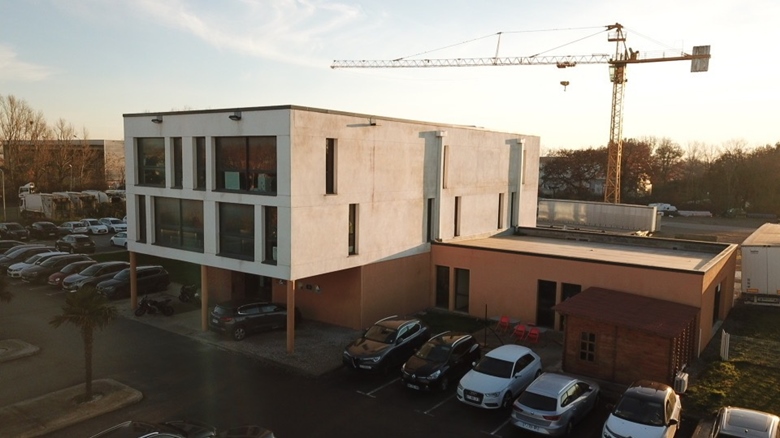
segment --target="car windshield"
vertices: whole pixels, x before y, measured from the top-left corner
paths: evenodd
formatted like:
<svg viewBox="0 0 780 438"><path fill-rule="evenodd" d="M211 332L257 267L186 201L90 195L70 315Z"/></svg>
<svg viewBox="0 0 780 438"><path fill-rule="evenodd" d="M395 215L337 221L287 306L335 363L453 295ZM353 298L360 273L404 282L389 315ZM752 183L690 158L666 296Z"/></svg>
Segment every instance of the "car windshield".
<svg viewBox="0 0 780 438"><path fill-rule="evenodd" d="M14 231L18 230L22 230L23 228L20 224L14 223L10 223L6 225L8 230Z"/></svg>
<svg viewBox="0 0 780 438"><path fill-rule="evenodd" d="M39 227L43 229L52 229L57 227L54 224L50 223L38 223Z"/></svg>
<svg viewBox="0 0 780 438"><path fill-rule="evenodd" d="M97 220L91 219L93 220L85 220L84 222L88 225L96 226L94 225L100 225L100 224Z"/></svg>
<svg viewBox="0 0 780 438"><path fill-rule="evenodd" d="M479 361L475 367L474 370L484 374L503 378L507 378L511 377L513 367L513 363L509 361L494 358L486 356Z"/></svg>
<svg viewBox="0 0 780 438"><path fill-rule="evenodd" d="M124 269L120 271L113 277L113 278L117 280L124 280L129 279L130 275L130 269Z"/></svg>
<svg viewBox="0 0 780 438"><path fill-rule="evenodd" d="M448 345L443 345L431 342L426 342L415 355L422 359L434 362L443 362L448 360L452 348Z"/></svg>
<svg viewBox="0 0 780 438"><path fill-rule="evenodd" d="M395 342L396 336L397 331L391 328L386 327L379 325L374 325L367 330L364 336L365 339L388 344L391 344Z"/></svg>
<svg viewBox="0 0 780 438"><path fill-rule="evenodd" d="M80 275L87 276L92 276L98 273L103 266L96 264L88 267L79 273Z"/></svg>
<svg viewBox="0 0 780 438"><path fill-rule="evenodd" d="M615 409L613 413L616 417L632 422L652 426L665 426L664 416L665 417L663 405L660 400L654 400L641 397L637 397L630 394L624 394Z"/></svg>
<svg viewBox="0 0 780 438"><path fill-rule="evenodd" d="M87 263L74 263L66 266L60 271L63 273L68 274L78 272L83 269Z"/></svg>
<svg viewBox="0 0 780 438"><path fill-rule="evenodd" d="M40 263L40 266L48 267L56 265L61 260L56 257L52 257L47 259Z"/></svg>
<svg viewBox="0 0 780 438"><path fill-rule="evenodd" d="M37 254L32 256L31 256L24 261L24 263L31 264L33 264L39 260L42 256L42 254Z"/></svg>
<svg viewBox="0 0 780 438"><path fill-rule="evenodd" d="M88 237L84 236L77 236L75 237L74 238L74 242L79 243L87 243L91 241L92 240Z"/></svg>
<svg viewBox="0 0 780 438"><path fill-rule="evenodd" d="M122 224L122 221L118 219L111 219L108 221L112 224Z"/></svg>
<svg viewBox="0 0 780 438"><path fill-rule="evenodd" d="M557 401L555 398L538 394L528 391L524 391L519 398L518 401L523 406L536 410L552 412L557 411Z"/></svg>

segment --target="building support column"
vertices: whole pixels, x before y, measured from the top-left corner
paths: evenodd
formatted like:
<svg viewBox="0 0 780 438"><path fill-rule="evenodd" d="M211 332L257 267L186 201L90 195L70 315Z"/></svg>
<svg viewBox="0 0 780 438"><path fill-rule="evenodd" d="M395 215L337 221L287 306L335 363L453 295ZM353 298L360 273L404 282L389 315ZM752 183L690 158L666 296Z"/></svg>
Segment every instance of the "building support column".
<svg viewBox="0 0 780 438"><path fill-rule="evenodd" d="M201 305L201 327L202 331L208 331L209 305L208 269L207 266L201 265L200 276L201 291L200 295Z"/></svg>
<svg viewBox="0 0 780 438"><path fill-rule="evenodd" d="M286 284L287 306L287 353L291 355L294 351L295 321L295 280L288 280L284 283Z"/></svg>
<svg viewBox="0 0 780 438"><path fill-rule="evenodd" d="M132 310L136 309L138 305L138 297L136 271L137 273L137 261L136 252L129 252L130 274L130 303Z"/></svg>

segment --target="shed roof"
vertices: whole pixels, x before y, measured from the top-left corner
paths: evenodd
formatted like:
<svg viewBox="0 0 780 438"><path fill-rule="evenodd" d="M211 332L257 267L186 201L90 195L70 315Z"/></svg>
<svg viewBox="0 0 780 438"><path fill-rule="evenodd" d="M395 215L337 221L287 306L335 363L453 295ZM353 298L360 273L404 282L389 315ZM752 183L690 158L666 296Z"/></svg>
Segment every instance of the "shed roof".
<svg viewBox="0 0 780 438"><path fill-rule="evenodd" d="M690 322L697 317L699 310L694 307L653 298L595 287L591 287L552 308L562 314L594 320L614 325L655 334L667 338L674 338L684 331Z"/></svg>

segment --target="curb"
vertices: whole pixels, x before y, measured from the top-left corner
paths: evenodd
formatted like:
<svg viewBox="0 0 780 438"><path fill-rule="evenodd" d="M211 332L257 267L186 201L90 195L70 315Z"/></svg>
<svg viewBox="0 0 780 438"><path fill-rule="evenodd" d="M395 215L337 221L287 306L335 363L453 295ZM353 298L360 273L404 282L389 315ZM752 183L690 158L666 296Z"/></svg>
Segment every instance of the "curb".
<svg viewBox="0 0 780 438"><path fill-rule="evenodd" d="M4 340L0 340L0 363L37 354L40 350L40 348L31 344L25 342L18 339L6 339Z"/></svg>

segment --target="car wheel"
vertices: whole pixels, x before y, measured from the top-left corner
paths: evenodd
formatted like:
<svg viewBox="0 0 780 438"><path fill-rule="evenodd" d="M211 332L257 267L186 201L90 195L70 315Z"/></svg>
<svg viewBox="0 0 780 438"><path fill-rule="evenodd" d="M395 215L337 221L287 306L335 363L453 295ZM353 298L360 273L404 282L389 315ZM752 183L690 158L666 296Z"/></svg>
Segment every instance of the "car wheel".
<svg viewBox="0 0 780 438"><path fill-rule="evenodd" d="M508 390L505 394L503 399L502 402L502 408L508 408L512 405L513 401L511 391Z"/></svg>
<svg viewBox="0 0 780 438"><path fill-rule="evenodd" d="M246 336L246 331L244 327L239 326L234 328L232 332L232 336L234 340L239 341L243 340Z"/></svg>
<svg viewBox="0 0 780 438"><path fill-rule="evenodd" d="M449 387L449 380L447 376L446 375L441 378L440 385L439 384L441 391L446 391Z"/></svg>

